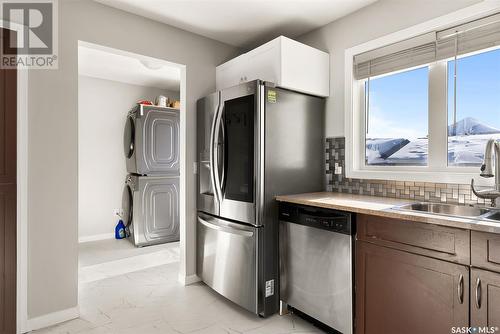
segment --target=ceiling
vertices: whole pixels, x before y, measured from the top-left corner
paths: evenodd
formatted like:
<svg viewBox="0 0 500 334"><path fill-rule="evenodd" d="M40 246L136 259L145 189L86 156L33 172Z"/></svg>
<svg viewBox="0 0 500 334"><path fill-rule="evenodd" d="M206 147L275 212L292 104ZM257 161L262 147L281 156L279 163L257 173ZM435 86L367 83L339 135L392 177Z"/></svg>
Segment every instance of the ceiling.
<svg viewBox="0 0 500 334"><path fill-rule="evenodd" d="M101 3L136 14L238 47L245 48L252 47L281 35L293 38L322 26L372 3L377 0L94 0Z"/></svg>
<svg viewBox="0 0 500 334"><path fill-rule="evenodd" d="M180 69L175 67L166 65L161 61L142 60L129 56L121 55L94 48L83 46L79 46L78 51L78 63L79 75L87 76L102 79L149 87L155 87L178 92L180 88Z"/></svg>

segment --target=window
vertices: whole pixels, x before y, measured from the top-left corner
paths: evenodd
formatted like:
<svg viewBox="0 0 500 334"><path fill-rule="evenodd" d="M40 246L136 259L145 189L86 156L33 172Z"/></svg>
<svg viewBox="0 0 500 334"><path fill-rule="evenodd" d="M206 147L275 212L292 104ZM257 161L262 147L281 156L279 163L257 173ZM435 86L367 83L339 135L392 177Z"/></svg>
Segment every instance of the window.
<svg viewBox="0 0 500 334"><path fill-rule="evenodd" d="M346 62L353 65L346 67L346 108L353 113L346 113L346 176L354 178L372 178L442 182L469 183L471 176L478 174L478 168L482 163L486 143L491 137L500 140L500 13L453 27L448 21L450 28L429 32L401 41L398 34L379 40L388 40L387 44L375 49L372 42L346 50Z"/></svg>
<svg viewBox="0 0 500 334"><path fill-rule="evenodd" d="M366 152L365 159L366 165L399 165L418 166L427 165L428 145L428 66L371 79L365 81L366 100L365 104L366 114Z"/></svg>
<svg viewBox="0 0 500 334"><path fill-rule="evenodd" d="M500 50L497 49L464 57L457 59L456 70L457 75L456 86L456 98L455 94L455 59L447 62L448 76L448 165L453 166L481 166L486 143L491 138L500 139Z"/></svg>

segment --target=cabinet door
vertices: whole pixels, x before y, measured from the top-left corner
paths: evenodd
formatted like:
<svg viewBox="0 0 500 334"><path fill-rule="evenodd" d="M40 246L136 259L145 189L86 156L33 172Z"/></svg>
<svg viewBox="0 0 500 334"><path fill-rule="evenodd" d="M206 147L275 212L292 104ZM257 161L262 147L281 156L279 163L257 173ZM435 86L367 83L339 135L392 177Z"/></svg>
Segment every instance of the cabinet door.
<svg viewBox="0 0 500 334"><path fill-rule="evenodd" d="M281 37L281 79L280 86L302 92L319 96L328 97L330 92L330 86L329 82L330 76L330 63L329 54L319 50L285 37Z"/></svg>
<svg viewBox="0 0 500 334"><path fill-rule="evenodd" d="M247 71L247 67L248 61L247 54L244 54L216 67L216 89L220 90L234 86L239 84L245 81L245 76Z"/></svg>
<svg viewBox="0 0 500 334"><path fill-rule="evenodd" d="M495 273L483 270L475 269L471 269L471 326L476 327L500 327L500 273Z"/></svg>
<svg viewBox="0 0 500 334"><path fill-rule="evenodd" d="M471 265L475 267L489 270L497 272L500 272L500 235L498 234L473 231L471 233Z"/></svg>
<svg viewBox="0 0 500 334"><path fill-rule="evenodd" d="M274 83L279 86L281 85L280 47L279 39L276 39L259 47L247 53L247 63L244 75L244 81L252 81L257 79Z"/></svg>
<svg viewBox="0 0 500 334"><path fill-rule="evenodd" d="M450 333L451 327L469 326L469 271L468 267L363 242L357 241L356 246L356 333L379 334L393 334Z"/></svg>

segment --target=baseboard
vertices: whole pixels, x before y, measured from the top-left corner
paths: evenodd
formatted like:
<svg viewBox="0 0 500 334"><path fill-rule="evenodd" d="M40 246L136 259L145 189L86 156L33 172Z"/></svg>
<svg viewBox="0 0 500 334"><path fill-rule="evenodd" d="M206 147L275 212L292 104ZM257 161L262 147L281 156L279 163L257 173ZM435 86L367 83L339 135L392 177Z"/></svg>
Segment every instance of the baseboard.
<svg viewBox="0 0 500 334"><path fill-rule="evenodd" d="M115 234L113 233L107 233L103 234L93 235L91 236L79 237L79 243L83 243L88 242L103 240L111 239L115 238Z"/></svg>
<svg viewBox="0 0 500 334"><path fill-rule="evenodd" d="M187 286L201 281L201 277L200 279L196 274L188 276L180 275L179 276L179 282L183 285Z"/></svg>
<svg viewBox="0 0 500 334"><path fill-rule="evenodd" d="M79 316L79 307L75 307L71 308L44 315L39 317L28 319L28 326L27 330L32 331L44 328L58 324L67 321L78 318Z"/></svg>

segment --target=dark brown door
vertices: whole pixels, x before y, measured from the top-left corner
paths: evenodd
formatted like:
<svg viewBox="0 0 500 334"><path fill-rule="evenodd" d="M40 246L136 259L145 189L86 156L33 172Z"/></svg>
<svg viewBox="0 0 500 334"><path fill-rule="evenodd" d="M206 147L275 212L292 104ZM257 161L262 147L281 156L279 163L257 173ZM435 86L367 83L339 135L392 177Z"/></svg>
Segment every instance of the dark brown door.
<svg viewBox="0 0 500 334"><path fill-rule="evenodd" d="M0 69L0 334L12 334L16 332L16 161L17 157L16 150L17 137L16 133L17 103L17 75L16 70ZM9 38L9 34L4 29L1 34L2 38Z"/></svg>
<svg viewBox="0 0 500 334"><path fill-rule="evenodd" d="M468 267L367 243L357 240L356 250L356 334L395 334L450 333L452 327L469 326L469 271Z"/></svg>
<svg viewBox="0 0 500 334"><path fill-rule="evenodd" d="M471 280L472 284L471 289L471 325L475 327L496 327L500 328L500 273L496 273L477 269L471 269Z"/></svg>
<svg viewBox="0 0 500 334"><path fill-rule="evenodd" d="M500 234L471 231L471 265L476 268L486 269L495 272L500 272Z"/></svg>

